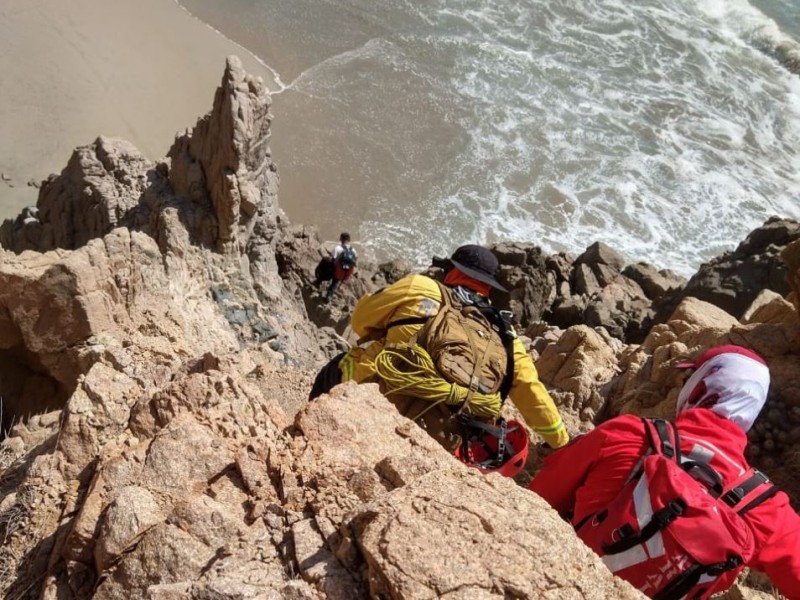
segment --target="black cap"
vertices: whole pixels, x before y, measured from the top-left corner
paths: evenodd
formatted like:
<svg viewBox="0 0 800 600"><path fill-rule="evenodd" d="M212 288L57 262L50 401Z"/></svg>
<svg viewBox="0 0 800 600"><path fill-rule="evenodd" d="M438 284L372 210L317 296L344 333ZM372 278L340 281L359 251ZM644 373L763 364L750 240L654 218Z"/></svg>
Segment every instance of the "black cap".
<svg viewBox="0 0 800 600"><path fill-rule="evenodd" d="M508 291L495 279L495 275L499 267L499 263L497 259L487 248L477 245L465 245L458 248L453 254L450 259L454 266L466 275L472 278L487 284L501 291Z"/></svg>

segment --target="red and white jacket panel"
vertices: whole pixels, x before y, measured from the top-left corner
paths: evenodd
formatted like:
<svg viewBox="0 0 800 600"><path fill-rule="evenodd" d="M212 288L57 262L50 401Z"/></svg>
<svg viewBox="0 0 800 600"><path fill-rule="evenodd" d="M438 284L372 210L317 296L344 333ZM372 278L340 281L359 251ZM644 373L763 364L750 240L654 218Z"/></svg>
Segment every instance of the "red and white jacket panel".
<svg viewBox="0 0 800 600"><path fill-rule="evenodd" d="M649 447L643 422L637 416L625 415L606 422L588 434L577 438L547 458L542 469L529 488L544 498L563 516L569 516L573 524L604 509L622 488L636 464ZM744 517L751 525L755 534L757 553L747 566L765 572L788 600L800 600L800 517L791 507L786 493L780 493L748 512ZM737 425L707 409L684 410L675 420L681 441L681 454L706 462L720 474L727 485L750 468L743 455L748 437ZM726 590L734 577L722 577L717 591Z"/></svg>

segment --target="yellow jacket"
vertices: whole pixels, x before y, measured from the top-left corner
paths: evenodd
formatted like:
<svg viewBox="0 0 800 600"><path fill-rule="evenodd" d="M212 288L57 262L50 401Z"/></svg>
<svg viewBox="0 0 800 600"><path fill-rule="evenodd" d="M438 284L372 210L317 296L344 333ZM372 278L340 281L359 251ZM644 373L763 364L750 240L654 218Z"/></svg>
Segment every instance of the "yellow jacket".
<svg viewBox="0 0 800 600"><path fill-rule="evenodd" d="M352 315L351 327L359 337L381 334L390 323L405 319L435 316L442 300L438 284L433 280L423 275L410 275L373 294L362 297L357 304ZM539 381L537 372L531 358L519 340L515 339L513 344L514 352L514 378L509 396L520 411L528 425L552 447L557 448L567 444L569 438L557 408L543 384ZM360 346L351 350L340 364L343 380L367 381L375 376L374 360L387 344L400 344L407 341L423 327L420 323L390 327L385 336L365 347Z"/></svg>

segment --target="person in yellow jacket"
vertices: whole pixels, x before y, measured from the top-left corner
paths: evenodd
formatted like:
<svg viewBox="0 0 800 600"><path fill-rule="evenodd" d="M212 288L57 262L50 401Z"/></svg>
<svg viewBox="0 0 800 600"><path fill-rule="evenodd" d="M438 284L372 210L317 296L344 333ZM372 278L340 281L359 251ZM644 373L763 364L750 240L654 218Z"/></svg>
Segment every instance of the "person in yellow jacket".
<svg viewBox="0 0 800 600"><path fill-rule="evenodd" d="M442 304L442 291L436 281L424 275L412 274L358 301L351 318L351 327L360 338L373 340L369 345L360 345L337 357L320 374L310 397L315 397L339 381L381 382L376 370L376 358L386 349L404 345L422 330L425 320L436 315ZM553 400L539 378L532 359L515 335L513 342L513 375L508 396L517 407L530 428L552 448L564 446L570 439ZM451 265L445 276L444 284L452 288L463 287L486 300L492 287L506 291L494 277L499 265L495 256L486 248L474 244L457 248L449 261ZM431 403L424 399L391 395L390 399L404 416L414 419L446 447L453 450L460 442L460 432L452 415L458 407L439 406L434 410L426 410ZM487 410L498 418L503 404L498 393L496 403Z"/></svg>

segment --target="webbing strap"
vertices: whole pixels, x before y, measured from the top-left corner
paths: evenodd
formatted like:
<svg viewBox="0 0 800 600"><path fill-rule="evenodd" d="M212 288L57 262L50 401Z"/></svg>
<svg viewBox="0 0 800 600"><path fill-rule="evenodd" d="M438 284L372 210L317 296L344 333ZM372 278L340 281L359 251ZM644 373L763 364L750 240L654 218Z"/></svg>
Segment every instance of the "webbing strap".
<svg viewBox="0 0 800 600"><path fill-rule="evenodd" d="M686 508L685 502L681 499L677 498L663 507L663 508L653 513L651 520L642 528L638 534L626 537L609 545L603 544L602 549L605 554L618 554L645 542L655 535L659 531L665 528L676 519L681 516Z"/></svg>
<svg viewBox="0 0 800 600"><path fill-rule="evenodd" d="M728 571L735 569L743 564L742 558L738 556L731 556L726 562L709 565L694 564L686 571L671 581L656 594L652 598L652 600L682 600L691 589L698 584L701 577L706 574L717 577Z"/></svg>
<svg viewBox="0 0 800 600"><path fill-rule="evenodd" d="M475 363L470 379L467 393L457 412L460 415L466 411L478 387L480 371L483 367L488 351L488 344L479 358ZM464 305L458 301L446 286L436 279L435 281L439 288L443 305L451 307L456 310L463 311ZM476 346L475 340L469 327L464 327L471 348L474 353Z"/></svg>
<svg viewBox="0 0 800 600"><path fill-rule="evenodd" d="M733 483L720 498L729 506L733 507L742 501L747 495L758 487L769 482L769 478L761 472L752 468L741 478Z"/></svg>
<svg viewBox="0 0 800 600"><path fill-rule="evenodd" d="M481 301L475 304L483 315L497 326L506 355L506 367L505 374L499 392L502 401L505 401L513 384L515 370L514 349L513 345L515 337L510 321L503 317L503 313L485 301Z"/></svg>
<svg viewBox="0 0 800 600"><path fill-rule="evenodd" d="M671 422L661 419L654 419L642 418L648 432L653 450L669 459L674 459L680 464L680 443L679 438L674 426ZM653 434L653 428L655 428L656 435Z"/></svg>
<svg viewBox="0 0 800 600"><path fill-rule="evenodd" d="M682 460L681 465L682 469L688 473L696 480L703 484L708 488L709 492L715 499L720 497L723 493L723 483L721 475L708 464L692 460ZM695 476L695 471L699 472L701 479Z"/></svg>
<svg viewBox="0 0 800 600"><path fill-rule="evenodd" d="M753 509L774 496L780 491L778 487L772 484L767 490L748 503L736 512L741 516Z"/></svg>
<svg viewBox="0 0 800 600"><path fill-rule="evenodd" d="M362 337L357 340L357 345L360 345L369 341L375 341L385 338L389 329L396 327L407 325L425 324L431 317L410 317L406 318L398 319L389 323L385 328L370 331L368 334Z"/></svg>

